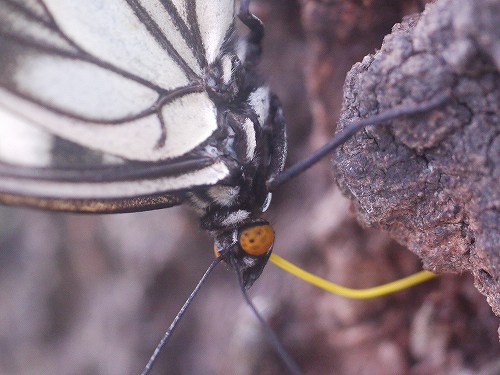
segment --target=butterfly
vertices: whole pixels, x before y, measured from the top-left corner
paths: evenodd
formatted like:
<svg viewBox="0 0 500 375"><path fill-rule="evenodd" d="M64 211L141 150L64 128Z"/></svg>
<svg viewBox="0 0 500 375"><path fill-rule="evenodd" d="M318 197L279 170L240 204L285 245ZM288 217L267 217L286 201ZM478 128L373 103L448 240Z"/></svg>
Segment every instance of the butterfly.
<svg viewBox="0 0 500 375"><path fill-rule="evenodd" d="M3 203L33 206L45 209L78 212L106 213L140 211L173 206L185 202L193 206L200 216L202 227L213 235L217 252L240 273L243 286L249 288L260 275L272 251L274 234L270 224L258 216L269 207L272 187L282 173L286 156L286 126L278 98L262 84L256 73L263 25L248 10L248 2L242 1L241 21L251 29L248 37L241 39L236 32L233 1L95 1L78 4L57 4L50 1L28 2L4 0L0 30L2 66L0 73L0 101L3 109L0 120L0 199Z"/></svg>
<svg viewBox="0 0 500 375"><path fill-rule="evenodd" d="M207 2L99 1L77 4L54 4L49 1L31 5L6 1L9 18L2 21L4 67L2 74L1 100L5 109L2 127L1 200L6 203L25 204L53 210L102 213L133 211L168 207L188 201L199 212L203 228L213 233L221 252L230 252L241 269L244 284L249 287L260 274L270 253L274 236L268 223L255 215L271 203L268 185L283 169L286 153L285 123L278 99L254 79L255 53L262 36L262 24L247 11L244 22L255 26L246 44L235 36L234 6L232 1ZM246 251L238 244L238 238L248 238ZM254 241L264 241L262 250ZM263 237L253 238L260 232L266 232Z"/></svg>

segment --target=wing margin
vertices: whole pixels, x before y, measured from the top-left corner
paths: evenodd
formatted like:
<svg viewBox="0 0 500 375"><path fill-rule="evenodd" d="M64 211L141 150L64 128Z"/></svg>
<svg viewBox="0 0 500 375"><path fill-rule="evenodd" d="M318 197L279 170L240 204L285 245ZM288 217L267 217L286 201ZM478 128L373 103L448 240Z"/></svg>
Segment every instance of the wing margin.
<svg viewBox="0 0 500 375"><path fill-rule="evenodd" d="M6 204L15 204L60 211L81 212L128 212L148 210L167 207L182 203L186 192L213 185L228 177L230 172L224 162L217 159L200 158L167 165L155 165L145 166L142 170L135 167L118 169L113 167L81 171L85 180L79 179L77 171L69 170L47 170L33 168L27 169L10 168L0 164L0 202ZM170 175L165 174L168 169ZM196 165L197 169L192 169Z"/></svg>

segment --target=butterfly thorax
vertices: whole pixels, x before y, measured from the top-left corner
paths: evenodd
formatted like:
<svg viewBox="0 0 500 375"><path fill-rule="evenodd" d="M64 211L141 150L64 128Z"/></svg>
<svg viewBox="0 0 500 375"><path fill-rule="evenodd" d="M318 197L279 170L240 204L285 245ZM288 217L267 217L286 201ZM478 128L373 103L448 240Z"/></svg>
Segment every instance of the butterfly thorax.
<svg viewBox="0 0 500 375"><path fill-rule="evenodd" d="M269 204L270 196L266 183L271 157L271 134L269 130L268 117L267 113L263 115L255 113L259 111L262 113L269 112L269 92L266 88L260 87L251 92L247 101L243 102L240 108L225 108L220 111L218 120L220 125L217 136L213 137L214 142L205 148L209 150L225 163L231 172L227 178L216 185L197 189L188 194L188 200L201 217L201 226L209 231L233 228L261 214ZM258 105L252 104L249 99L257 96L265 97L258 101Z"/></svg>

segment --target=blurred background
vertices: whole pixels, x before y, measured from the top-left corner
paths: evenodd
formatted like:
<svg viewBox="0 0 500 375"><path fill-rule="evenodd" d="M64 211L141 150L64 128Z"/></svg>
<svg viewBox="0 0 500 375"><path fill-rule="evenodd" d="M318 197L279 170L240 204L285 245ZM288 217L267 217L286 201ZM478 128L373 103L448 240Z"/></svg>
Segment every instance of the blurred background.
<svg viewBox="0 0 500 375"><path fill-rule="evenodd" d="M0 207L0 374L89 374L139 374L163 333L213 258L212 241L199 227L198 218L185 206L152 212L102 216L58 214L19 208ZM261 311L306 374L500 374L497 319L468 276L446 275L418 287L386 297L367 301L354 301L324 293L269 264L250 294ZM252 2L253 9L266 25L262 73L282 101L289 126L289 163L300 160L332 137L341 104L343 79L350 66L380 45L383 37L404 15L420 11L425 2L414 0L322 1L272 0ZM360 228L350 210L350 204L338 191L327 160L277 191L266 218L274 224L277 236L275 252L317 274L344 285L361 288L388 282L420 270L420 260L378 230ZM257 322L241 298L234 274L223 266L216 269L188 311L173 338L160 357L152 374L285 374L282 364L269 347Z"/></svg>

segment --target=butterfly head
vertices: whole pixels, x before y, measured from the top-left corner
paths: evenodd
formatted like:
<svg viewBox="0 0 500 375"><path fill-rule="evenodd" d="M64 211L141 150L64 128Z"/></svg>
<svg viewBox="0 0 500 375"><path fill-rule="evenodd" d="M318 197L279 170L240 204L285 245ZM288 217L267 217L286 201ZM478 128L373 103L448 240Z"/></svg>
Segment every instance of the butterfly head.
<svg viewBox="0 0 500 375"><path fill-rule="evenodd" d="M215 237L214 251L217 256L221 256L225 262L233 267L237 267L242 277L243 283L246 289L250 288L258 278L262 272L272 252L274 241L274 231L270 224L266 221L261 219L256 219L251 222L247 223L237 228L218 233Z"/></svg>

